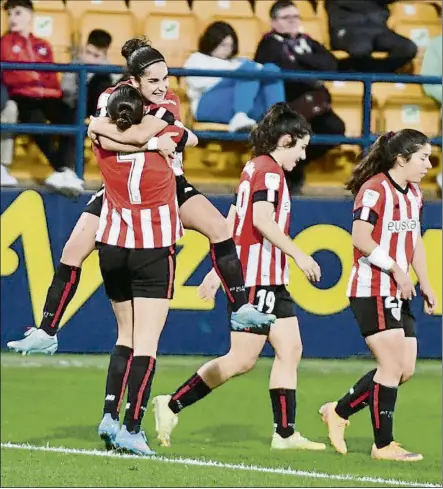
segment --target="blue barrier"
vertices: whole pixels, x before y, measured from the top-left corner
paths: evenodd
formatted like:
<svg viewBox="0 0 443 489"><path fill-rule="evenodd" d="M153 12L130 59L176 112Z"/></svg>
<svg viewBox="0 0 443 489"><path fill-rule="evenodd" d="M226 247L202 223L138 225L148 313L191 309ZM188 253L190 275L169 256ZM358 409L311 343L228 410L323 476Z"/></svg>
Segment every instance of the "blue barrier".
<svg viewBox="0 0 443 489"><path fill-rule="evenodd" d="M328 357L340 358L368 353L354 320L345 295L352 262L352 249L350 231L352 211L352 200L314 199L294 199L294 210L291 225L291 234L306 252L312 253L322 268L322 280L318 286L308 282L300 271L291 264L291 283L289 289L296 302L306 357ZM7 341L21 337L25 327L39 322L47 290L63 247L90 195L82 195L77 203L63 197L45 192L4 190L0 194L1 232L1 348L5 348ZM197 233L187 232L178 247L175 296L165 330L160 341L160 353L165 354L193 354L216 355L225 353L230 343L226 314L226 299L220 292L214 305L206 303L197 298L197 287L211 266L207 239ZM116 337L116 322L101 283L97 254L93 253L83 265L81 281L75 297L64 316L67 321L60 334L60 352L110 352ZM423 216L424 241L428 256L430 280L437 296L441 298L442 273L441 259L442 253L442 203L433 202L425 204ZM422 297L413 300L413 309L416 316L420 357L441 358L442 341L441 303L437 315L430 317L424 314ZM210 199L221 212L226 213L231 201L229 197ZM271 348L266 348L265 355L272 355Z"/></svg>
<svg viewBox="0 0 443 489"><path fill-rule="evenodd" d="M245 70L226 71L222 70L190 70L182 68L170 68L170 75L179 77L190 76L220 77L250 79L262 79L305 80L314 79L318 80L357 81L362 82L364 86L363 105L363 125L362 138L349 138L344 136L316 135L312 138L312 143L319 144L355 144L366 148L376 139L376 135L372 134L370 129L371 107L371 87L373 83L377 83L434 84L441 84L441 78L436 76L398 75L351 73L338 73L283 71L275 73ZM86 85L87 73L124 73L124 67L116 66L64 64L28 63L0 62L0 70L25 70L57 72L74 72L79 73L79 87L76 125L18 124L1 124L2 131L13 133L21 133L34 134L38 133L59 134L76 134L76 171L79 176L83 176L84 164L83 141L86 129L84 123L86 116ZM211 139L244 141L247 135L222 132L202 131L196 133L199 139L206 140ZM432 139L432 144L442 146L442 137Z"/></svg>

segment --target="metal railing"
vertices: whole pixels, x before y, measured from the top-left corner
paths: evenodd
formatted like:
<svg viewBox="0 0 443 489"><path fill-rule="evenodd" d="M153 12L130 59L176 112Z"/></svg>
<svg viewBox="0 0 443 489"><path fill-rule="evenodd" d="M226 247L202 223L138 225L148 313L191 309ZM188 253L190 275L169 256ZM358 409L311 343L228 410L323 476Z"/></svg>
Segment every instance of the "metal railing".
<svg viewBox="0 0 443 489"><path fill-rule="evenodd" d="M363 83L363 120L361 137L350 137L335 135L314 135L311 143L320 144L354 144L367 148L378 136L371 133L371 88L373 83L435 84L442 84L441 78L436 76L398 75L357 73L317 72L297 72L293 71L269 72L246 70L225 71L221 70L202 70L178 68L170 68L170 75L178 77L195 76L252 79L312 80L333 81L350 81ZM1 124L1 130L5 132L20 134L74 134L76 138L76 172L79 176L83 176L84 164L84 139L86 130L85 121L86 117L87 73L124 73L124 68L120 66L106 65L55 64L37 63L22 63L0 62L0 70L64 72L74 72L79 74L78 86L79 86L76 123L72 125L32 124ZM219 131L197 131L196 135L203 140L224 140L245 141L248 135L244 133L231 133ZM442 140L441 136L432 139L432 144L442 146Z"/></svg>

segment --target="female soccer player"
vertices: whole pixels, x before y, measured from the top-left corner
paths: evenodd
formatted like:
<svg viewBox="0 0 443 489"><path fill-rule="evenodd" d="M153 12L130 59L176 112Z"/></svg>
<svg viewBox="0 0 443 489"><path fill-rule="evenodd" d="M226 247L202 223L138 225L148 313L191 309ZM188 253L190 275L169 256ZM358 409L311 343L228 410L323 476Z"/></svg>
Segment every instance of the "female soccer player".
<svg viewBox="0 0 443 489"><path fill-rule="evenodd" d="M133 351L130 360L126 365L128 397L123 425L120 431L118 420L109 415L105 415L98 432L118 448L142 455L152 454L141 429L141 423L148 401L155 369L158 340L166 320L173 291L175 268L175 243L183 234L177 202L175 175L167 161L160 154L147 152L117 153L95 146L94 150L105 183L105 192L96 239L98 244L100 267L107 296L115 303L124 303L131 309L133 326L130 331L125 331L127 342L119 347ZM108 113L119 129L123 131L129 128L133 122L140 122L143 115L143 100L138 90L130 85L122 85L113 92L108 100ZM115 390L111 361L108 373L106 401L121 400L124 393L125 381ZM180 133L175 139L179 151L183 150L188 134L185 129L173 129Z"/></svg>
<svg viewBox="0 0 443 489"><path fill-rule="evenodd" d="M295 449L324 450L326 445L308 440L295 431L297 368L301 357L302 345L294 303L286 287L289 279L288 256L292 258L310 281L318 282L321 274L318 264L296 246L288 235L289 229L291 201L283 170L292 171L299 160L305 158L305 150L310 138L310 128L308 123L285 103L279 103L271 107L251 134L251 140L255 156L244 168L237 191L236 204L231 207L228 218L241 261L249 297L259 310L277 315L276 323L262 335L249 332L231 331L231 348L227 354L205 364L171 396L165 395L156 397L153 402L158 436L163 445L170 446L170 434L178 421L178 413L184 408L193 404L233 377L247 372L253 368L267 340L274 347L275 357L270 377L269 389L276 430L273 436L271 447L277 449ZM213 299L220 282L213 286L206 286L202 296ZM218 279L212 270L204 282L213 282ZM230 313L233 307L228 304Z"/></svg>
<svg viewBox="0 0 443 489"><path fill-rule="evenodd" d="M344 432L349 423L348 418L369 404L375 442L372 447L372 458L377 459L412 462L422 460L422 454L408 452L393 440L393 416L397 398L398 386L411 378L415 369L417 346L414 317L410 308L410 300L416 295L409 273L411 264L418 278L425 301L425 311L429 314L433 313L436 303L427 275L425 250L420 229L420 217L423 204L419 183L431 167L429 159L431 148L428 138L420 132L412 129L405 129L395 133L391 132L379 137L368 154L355 169L347 187L355 197L352 235L354 250L354 264L349 282L348 293L351 308L367 345L376 358L377 368L367 373L337 402L330 402L320 407L320 413L328 428L331 443L339 453L347 453Z"/></svg>
<svg viewBox="0 0 443 489"><path fill-rule="evenodd" d="M233 306L232 320L238 328L255 327L275 321L275 317L258 311L249 304L244 288L244 281L233 241L229 236L225 219L206 197L199 193L184 177L180 155L174 157L173 166L177 181L177 192L182 222L187 229L194 229L208 237L211 243L211 258L215 268L220 276L228 297ZM157 110L154 117L145 114L141 124L133 126L123 133L116 126L108 121L98 119L92 122L93 129L104 138L103 148L115 151L134 151L134 145L141 149L149 139L167 126L170 122L179 117L179 99L169 88L167 65L161 53L151 47L145 39L131 39L122 47L122 55L126 58L130 83L139 88L147 103L156 104ZM56 335L62 315L75 293L80 279L81 265L94 249L98 220L95 216L99 215L103 199L103 188L93 196L75 227L63 251L62 259L48 291L41 327L28 330L23 340L8 342L8 348L24 352L55 352L58 348ZM175 148L167 134L151 142L149 149L157 149L170 154ZM112 87L100 97L98 110L106 109L107 99L112 92Z"/></svg>

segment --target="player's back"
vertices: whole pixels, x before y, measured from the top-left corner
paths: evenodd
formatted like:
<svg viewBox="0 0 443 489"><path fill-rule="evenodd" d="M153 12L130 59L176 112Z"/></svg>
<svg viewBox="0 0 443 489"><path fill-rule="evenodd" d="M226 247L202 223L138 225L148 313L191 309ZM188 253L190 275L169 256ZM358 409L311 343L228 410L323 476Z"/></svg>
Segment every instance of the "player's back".
<svg viewBox="0 0 443 489"><path fill-rule="evenodd" d="M279 285L288 283L288 268L286 256L266 239L254 225L253 210L254 203L262 201L271 203L274 207L274 219L285 233L289 234L289 227L291 204L290 196L283 170L274 159L269 156L265 155L254 158L245 165L237 191L236 204L237 212L234 227L234 239L243 269L245 280L245 285L249 287L257 285Z"/></svg>

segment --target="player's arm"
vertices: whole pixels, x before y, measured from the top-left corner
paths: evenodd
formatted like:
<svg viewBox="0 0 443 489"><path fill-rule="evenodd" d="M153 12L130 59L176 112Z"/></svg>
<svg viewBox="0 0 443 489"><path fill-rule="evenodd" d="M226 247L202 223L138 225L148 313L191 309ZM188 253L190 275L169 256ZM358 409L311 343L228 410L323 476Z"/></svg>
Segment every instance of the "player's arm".
<svg viewBox="0 0 443 489"><path fill-rule="evenodd" d="M302 270L308 279L314 282L318 282L321 277L321 272L319 266L312 257L306 254L298 247L294 243L290 237L284 233L284 232L275 221L273 215L275 210L274 205L270 202L262 200L254 202L253 207L253 224L265 238L287 255L293 258L298 267Z"/></svg>
<svg viewBox="0 0 443 489"><path fill-rule="evenodd" d="M436 306L436 298L429 281L427 267L425 246L420 232L414 251L412 263L412 267L416 273L425 302L425 312L428 314L433 314Z"/></svg>

